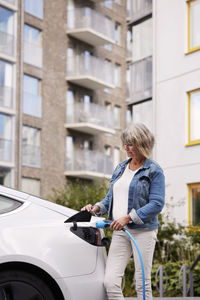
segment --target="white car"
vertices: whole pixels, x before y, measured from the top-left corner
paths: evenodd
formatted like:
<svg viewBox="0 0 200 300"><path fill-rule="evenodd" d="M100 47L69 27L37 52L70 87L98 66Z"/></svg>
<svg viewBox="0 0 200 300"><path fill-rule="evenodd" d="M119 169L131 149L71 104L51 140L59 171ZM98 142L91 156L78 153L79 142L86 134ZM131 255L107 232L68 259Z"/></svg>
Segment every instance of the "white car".
<svg viewBox="0 0 200 300"><path fill-rule="evenodd" d="M91 223L79 223L73 222L64 223L68 218L77 213L76 211L6 187L0 185L0 300L94 300L103 300L107 299L104 291L103 282L106 254L104 247L97 247L93 245L102 241L99 229L88 227ZM92 217L92 222L98 218ZM82 224L83 227L78 226Z"/></svg>

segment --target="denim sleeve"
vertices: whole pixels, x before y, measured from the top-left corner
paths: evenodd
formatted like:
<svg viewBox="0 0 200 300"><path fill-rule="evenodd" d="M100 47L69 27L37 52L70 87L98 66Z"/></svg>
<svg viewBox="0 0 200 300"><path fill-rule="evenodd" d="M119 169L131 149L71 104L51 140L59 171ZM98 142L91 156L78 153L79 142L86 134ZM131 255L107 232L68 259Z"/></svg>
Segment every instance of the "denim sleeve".
<svg viewBox="0 0 200 300"><path fill-rule="evenodd" d="M163 172L161 170L157 171L152 174L152 179L150 187L149 199L149 203L135 211L141 220L141 221L145 223L160 213L164 205L165 199L165 180Z"/></svg>

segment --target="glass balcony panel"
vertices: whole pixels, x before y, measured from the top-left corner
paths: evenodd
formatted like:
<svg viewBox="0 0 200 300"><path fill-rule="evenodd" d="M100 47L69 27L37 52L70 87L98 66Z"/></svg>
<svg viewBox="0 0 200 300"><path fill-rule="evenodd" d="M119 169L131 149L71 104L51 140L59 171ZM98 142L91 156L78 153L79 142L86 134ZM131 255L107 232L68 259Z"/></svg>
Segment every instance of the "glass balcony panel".
<svg viewBox="0 0 200 300"><path fill-rule="evenodd" d="M0 31L0 52L7 55L14 57L16 53L15 48L15 39L13 35L6 33L7 32Z"/></svg>
<svg viewBox="0 0 200 300"><path fill-rule="evenodd" d="M5 86L1 86L0 84L0 106L3 107L9 108L13 108L13 88Z"/></svg>
<svg viewBox="0 0 200 300"><path fill-rule="evenodd" d="M81 30L82 34L82 38L80 34L77 38L84 39L85 39L85 35L83 35L84 31L83 29L93 31L93 34L99 34L104 36L105 38L114 42L114 32L115 26L113 21L107 18L102 14L88 7L83 7L85 8L80 8L73 10L71 10L67 11L67 29L70 30ZM96 42L100 44L104 43L102 44L106 43L100 40Z"/></svg>
<svg viewBox="0 0 200 300"><path fill-rule="evenodd" d="M13 5L16 5L17 1L18 0L4 0L4 1L9 3Z"/></svg>
<svg viewBox="0 0 200 300"><path fill-rule="evenodd" d="M0 139L0 161L8 162L12 162L13 161L12 156L12 141L10 140L4 139Z"/></svg>
<svg viewBox="0 0 200 300"><path fill-rule="evenodd" d="M114 122L113 113L104 107L97 104L91 103L87 104L81 103L77 103L73 104L73 103L67 105L67 109L70 114L67 114L67 123L80 123L85 122L90 123L104 127L109 128L114 128Z"/></svg>
<svg viewBox="0 0 200 300"><path fill-rule="evenodd" d="M27 166L34 167L40 167L40 147L34 146L35 145L24 144L22 148L22 164Z"/></svg>
<svg viewBox="0 0 200 300"><path fill-rule="evenodd" d="M113 171L113 162L112 157L99 152L88 150L76 150L73 152L73 156L66 155L66 167L67 171L87 171L104 174L109 175L111 175Z"/></svg>
<svg viewBox="0 0 200 300"><path fill-rule="evenodd" d="M140 61L138 61L130 65L131 71L131 84L130 88L131 96L131 103L147 99L152 97L152 57L148 57Z"/></svg>
<svg viewBox="0 0 200 300"><path fill-rule="evenodd" d="M135 1L131 1L130 14L131 22L138 20L152 13L152 0L133 0Z"/></svg>
<svg viewBox="0 0 200 300"><path fill-rule="evenodd" d="M28 42L24 42L24 62L35 66L41 68L42 66L42 48L36 44Z"/></svg>
<svg viewBox="0 0 200 300"><path fill-rule="evenodd" d="M114 87L114 66L110 63L93 56L87 56L83 54L82 54L78 56L68 56L67 58L67 62L71 61L70 62L70 66L73 65L73 68L68 68L67 66L67 77L70 77L70 81L77 79L78 81L79 77L90 77L90 80L95 81L101 81L102 85ZM80 81L78 84L85 86L84 85L88 83L86 83ZM96 86L94 82L94 84L94 89ZM86 86L90 88L92 87ZM89 82L88 85L90 84Z"/></svg>
<svg viewBox="0 0 200 300"><path fill-rule="evenodd" d="M36 95L31 94L26 92L24 92L23 97L23 112L26 114L31 115L37 117L41 117L41 97Z"/></svg>

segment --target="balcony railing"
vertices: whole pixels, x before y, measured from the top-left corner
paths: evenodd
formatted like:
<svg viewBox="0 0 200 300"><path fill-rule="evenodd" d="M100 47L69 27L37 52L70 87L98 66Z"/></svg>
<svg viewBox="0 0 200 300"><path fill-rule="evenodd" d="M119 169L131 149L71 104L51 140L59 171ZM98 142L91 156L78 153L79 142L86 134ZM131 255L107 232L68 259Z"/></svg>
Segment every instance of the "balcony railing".
<svg viewBox="0 0 200 300"><path fill-rule="evenodd" d="M86 104L84 103L77 103L73 104L67 105L67 122L66 127L69 128L74 129L88 133L94 134L100 132L114 133L114 122L113 113L104 107L97 104L91 103Z"/></svg>
<svg viewBox="0 0 200 300"><path fill-rule="evenodd" d="M67 11L67 33L73 36L78 39L88 43L95 46L102 45L106 43L114 43L114 32L115 26L113 21L107 18L102 14L88 7L79 8L72 10Z"/></svg>
<svg viewBox="0 0 200 300"><path fill-rule="evenodd" d="M76 150L70 155L66 154L66 175L78 177L88 178L97 177L108 177L112 174L113 170L113 162L112 157L99 152L88 150Z"/></svg>
<svg viewBox="0 0 200 300"><path fill-rule="evenodd" d="M26 166L35 167L40 167L40 147L32 145L24 144L22 147L22 164Z"/></svg>
<svg viewBox="0 0 200 300"><path fill-rule="evenodd" d="M28 42L24 42L24 61L25 63L33 65L40 68L42 67L42 48L37 44Z"/></svg>
<svg viewBox="0 0 200 300"><path fill-rule="evenodd" d="M39 96L34 95L26 92L24 92L23 97L23 113L37 117L41 117L41 97Z"/></svg>
<svg viewBox="0 0 200 300"><path fill-rule="evenodd" d="M0 31L0 53L6 54L6 55L10 56L15 57L16 52L15 47L15 38L14 36L2 31Z"/></svg>
<svg viewBox="0 0 200 300"><path fill-rule="evenodd" d="M10 140L4 139L0 139L0 161L7 162L11 162L13 161L12 156L12 148L13 142Z"/></svg>
<svg viewBox="0 0 200 300"><path fill-rule="evenodd" d="M0 84L0 107L11 108L12 110L13 106L13 88L11 87L1 86Z"/></svg>
<svg viewBox="0 0 200 300"><path fill-rule="evenodd" d="M87 56L83 54L75 56L67 56L67 80L79 85L86 87L90 89L109 88L114 88L114 66L110 63L93 56Z"/></svg>
<svg viewBox="0 0 200 300"><path fill-rule="evenodd" d="M131 78L130 83L131 81L130 92L130 99L131 103L137 102L140 101L151 98L152 96L152 58L151 56L136 62L130 65L131 73Z"/></svg>
<svg viewBox="0 0 200 300"><path fill-rule="evenodd" d="M152 12L152 0L133 0L135 1L131 1L131 6L130 10L128 14L132 22L138 21L138 20L143 18L151 14Z"/></svg>

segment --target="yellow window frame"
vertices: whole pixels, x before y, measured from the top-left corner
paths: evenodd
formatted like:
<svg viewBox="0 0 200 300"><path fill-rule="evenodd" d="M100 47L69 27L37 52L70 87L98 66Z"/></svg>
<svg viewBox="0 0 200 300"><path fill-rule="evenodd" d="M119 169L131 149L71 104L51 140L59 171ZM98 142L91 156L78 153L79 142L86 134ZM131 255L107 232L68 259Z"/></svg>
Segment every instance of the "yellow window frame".
<svg viewBox="0 0 200 300"><path fill-rule="evenodd" d="M187 92L188 98L188 143L185 145L188 146L199 145L200 143L200 139L196 140L191 140L191 94L198 92L200 92L200 88Z"/></svg>
<svg viewBox="0 0 200 300"><path fill-rule="evenodd" d="M188 0L187 3L188 20L188 41L187 48L188 46L187 53L185 54L189 54L194 52L200 50L200 45L196 47L192 48L191 47L191 42L190 44L191 38L191 33L190 35L191 29L191 21L190 23L191 19L191 3L194 2L199 1L197 0Z"/></svg>
<svg viewBox="0 0 200 300"><path fill-rule="evenodd" d="M191 193L192 187L197 187L195 186L199 187L200 186L200 182L196 182L198 183L192 183L187 185L188 187L188 227L191 228L196 228L198 231L200 228L200 226L198 225L192 225L192 191Z"/></svg>

